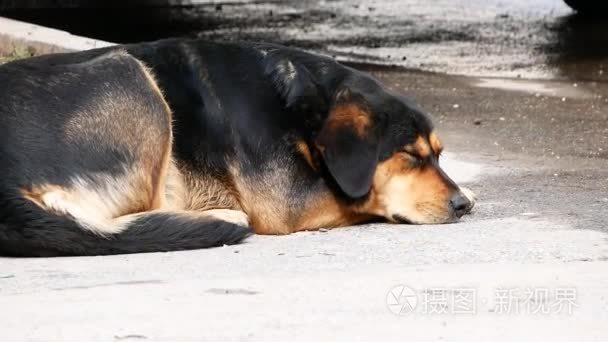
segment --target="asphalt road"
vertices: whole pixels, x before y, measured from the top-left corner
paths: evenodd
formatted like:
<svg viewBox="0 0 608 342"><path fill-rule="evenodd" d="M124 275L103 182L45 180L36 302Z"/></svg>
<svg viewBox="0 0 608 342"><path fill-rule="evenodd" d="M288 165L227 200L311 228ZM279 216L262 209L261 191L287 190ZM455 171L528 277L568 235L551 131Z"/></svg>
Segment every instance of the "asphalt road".
<svg viewBox="0 0 608 342"><path fill-rule="evenodd" d="M381 0L287 0L283 1L269 0L193 0L194 6L178 8L92 8L59 10L53 9L29 11L15 10L0 10L1 15L67 30L73 33L109 41L124 43L178 36L199 37L222 40L262 40L292 45L332 55L343 60L399 65L406 67L455 74L512 77L608 80L606 57L608 53L608 21L577 16L560 0Z"/></svg>
<svg viewBox="0 0 608 342"><path fill-rule="evenodd" d="M536 216L544 216L558 222L566 222L577 228L593 229L608 232L608 97L608 84L600 82L572 81L548 81L466 77L410 71L406 72L375 67L370 71L395 89L414 98L432 113L445 141L448 151L452 151L465 160L472 160L491 165L509 172L496 175L486 174L483 181L470 185L482 198L481 207L486 199L494 205L478 210L477 217L507 217L521 213L534 212ZM487 88L487 82L498 88ZM503 90L507 86L518 90Z"/></svg>
<svg viewBox="0 0 608 342"><path fill-rule="evenodd" d="M0 259L0 330L7 341L205 341L331 340L512 341L606 341L608 337L608 195L608 81L603 71L608 58L606 46L598 43L608 36L604 23L575 17L560 1L438 1L435 8L413 0L399 12L391 1L345 5L346 1L254 2L228 2L192 8L194 18L209 14L219 24L186 33L227 39L260 38L297 44L353 61L395 62L413 69L357 64L396 90L414 98L433 115L447 149L441 162L455 180L476 192L479 198L475 211L458 224L420 226L375 224L320 232L305 232L283 237L255 236L242 245L200 251L105 257L48 259ZM382 58L384 46L390 48L391 59ZM327 38L319 39L309 32L321 32ZM344 28L339 36L332 25ZM401 52L407 59L391 58ZM374 39L356 41L352 36ZM466 4L480 5L472 10Z"/></svg>

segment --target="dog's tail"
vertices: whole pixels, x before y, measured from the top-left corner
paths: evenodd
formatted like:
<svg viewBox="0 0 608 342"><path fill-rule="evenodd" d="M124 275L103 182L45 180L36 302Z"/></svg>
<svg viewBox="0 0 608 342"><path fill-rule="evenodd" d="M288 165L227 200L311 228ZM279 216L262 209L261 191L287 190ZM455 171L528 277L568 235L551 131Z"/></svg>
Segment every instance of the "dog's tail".
<svg viewBox="0 0 608 342"><path fill-rule="evenodd" d="M103 236L94 233L82 227L73 219L47 212L29 201L23 200L16 209L13 200L11 208L0 208L2 220L0 224L0 255L26 257L53 256L102 255L184 250L205 248L239 243L251 234L251 230L247 227L211 217L192 216L176 213L147 213L133 219L121 233ZM9 217L6 209L12 209Z"/></svg>

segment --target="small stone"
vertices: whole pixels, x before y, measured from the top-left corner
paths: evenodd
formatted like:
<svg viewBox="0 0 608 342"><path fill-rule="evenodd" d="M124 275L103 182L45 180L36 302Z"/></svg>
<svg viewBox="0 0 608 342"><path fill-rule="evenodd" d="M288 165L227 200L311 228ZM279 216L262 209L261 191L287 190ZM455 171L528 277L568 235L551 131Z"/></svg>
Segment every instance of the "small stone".
<svg viewBox="0 0 608 342"><path fill-rule="evenodd" d="M454 109L458 109L460 107L459 104L455 104L452 106Z"/></svg>
<svg viewBox="0 0 608 342"><path fill-rule="evenodd" d="M478 126L481 125L482 121L481 119L474 119L473 123Z"/></svg>
<svg viewBox="0 0 608 342"><path fill-rule="evenodd" d="M566 100L565 96L564 98L563 96L561 100L563 101L561 102L563 102L567 101Z"/></svg>
<svg viewBox="0 0 608 342"><path fill-rule="evenodd" d="M503 117L499 117L500 122L501 121L505 121L505 118Z"/></svg>
<svg viewBox="0 0 608 342"><path fill-rule="evenodd" d="M241 252L239 250L235 250L234 249L233 253L237 254Z"/></svg>

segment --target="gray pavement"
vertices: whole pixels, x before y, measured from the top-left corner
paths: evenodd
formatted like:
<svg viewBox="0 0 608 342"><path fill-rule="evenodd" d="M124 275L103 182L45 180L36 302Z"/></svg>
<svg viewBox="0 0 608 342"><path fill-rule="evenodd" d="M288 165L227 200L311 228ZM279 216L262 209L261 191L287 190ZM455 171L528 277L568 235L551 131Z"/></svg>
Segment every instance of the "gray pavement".
<svg viewBox="0 0 608 342"><path fill-rule="evenodd" d="M531 58L528 66L516 67L506 57L500 69L487 54L509 53L509 44L487 49L484 40L469 47L474 70L463 67L462 59L453 58L450 39L425 42L425 52L449 51L444 67L422 69L453 71L458 75L357 64L395 90L413 97L433 114L447 149L441 162L453 179L475 191L479 198L474 213L457 224L420 226L375 224L318 232L305 232L282 237L254 236L242 245L197 251L104 257L46 259L0 259L0 331L3 341L267 341L271 340L426 341L608 341L608 151L608 85L601 71L608 55L598 53L589 58L571 54L569 43L552 50L535 49L538 43L523 42L512 49L513 55L523 51ZM502 28L493 19L521 18L523 29L534 27L539 37L551 37L551 23L576 21L559 1L543 0L528 8L525 1L514 1L497 8L499 2L487 2L482 19L472 15L469 27L478 28L485 36L503 36ZM442 2L437 17L408 2L421 15L403 16L403 20L433 19L438 28L449 14L462 16L462 2ZM262 1L243 6L281 6ZM522 77L507 78L515 68ZM324 7L345 2L323 2ZM565 56L555 65L553 57ZM467 31L457 25L453 32ZM536 12L531 18L520 13Z"/></svg>

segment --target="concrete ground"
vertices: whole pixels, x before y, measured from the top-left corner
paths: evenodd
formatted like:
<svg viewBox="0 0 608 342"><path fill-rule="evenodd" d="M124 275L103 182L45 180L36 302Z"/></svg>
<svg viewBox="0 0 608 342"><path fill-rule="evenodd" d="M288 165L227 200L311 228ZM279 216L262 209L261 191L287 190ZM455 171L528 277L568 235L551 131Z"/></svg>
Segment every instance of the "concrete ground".
<svg viewBox="0 0 608 342"><path fill-rule="evenodd" d="M479 199L474 213L457 224L420 226L379 224L316 232L305 232L283 237L254 236L242 245L198 251L103 257L46 259L0 259L0 332L6 341L214 341L324 340L521 341L608 341L608 151L608 84L601 73L607 54L584 58L567 50L551 50L552 56L566 56L557 64L551 64L534 50L529 65L519 69L523 77L505 78L504 71L483 56L496 50L479 48L471 53L480 67L472 71L457 59L443 61L459 75L357 64L397 91L413 97L433 114L447 150L441 162L453 179L477 192ZM451 44L441 40L425 45L426 51L443 51ZM508 8L486 16L517 19L518 12ZM561 17L539 8L548 22L574 20ZM443 8L443 12L462 15L457 9ZM500 26L492 28L499 37L504 34ZM523 42L514 51L527 51ZM562 16L567 10L561 6L556 11ZM537 18L526 22L535 28ZM509 51L510 43L500 48Z"/></svg>

